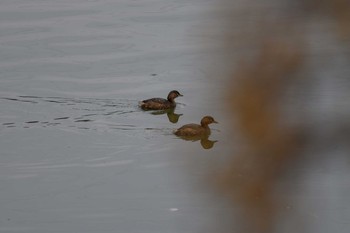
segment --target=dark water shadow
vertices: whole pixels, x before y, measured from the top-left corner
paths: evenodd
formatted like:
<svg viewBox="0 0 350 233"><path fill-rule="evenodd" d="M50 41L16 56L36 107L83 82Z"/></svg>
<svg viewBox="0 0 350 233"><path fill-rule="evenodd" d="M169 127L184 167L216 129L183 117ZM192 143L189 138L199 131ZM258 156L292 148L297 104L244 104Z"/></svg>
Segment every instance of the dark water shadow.
<svg viewBox="0 0 350 233"><path fill-rule="evenodd" d="M30 103L37 104L38 102L33 100L29 100L18 98L5 97L1 97L0 99L12 101L22 102L26 103Z"/></svg>
<svg viewBox="0 0 350 233"><path fill-rule="evenodd" d="M200 141L201 146L205 149L209 149L213 148L215 143L219 141L215 140L210 140L209 137L209 133L208 135L192 136L177 136L183 140L188 141L197 142L195 141Z"/></svg>
<svg viewBox="0 0 350 233"><path fill-rule="evenodd" d="M162 110L152 111L151 115L160 115L167 114L167 115L169 122L173 123L177 123L179 119L183 114L179 114L175 113L175 108L171 108L173 109Z"/></svg>

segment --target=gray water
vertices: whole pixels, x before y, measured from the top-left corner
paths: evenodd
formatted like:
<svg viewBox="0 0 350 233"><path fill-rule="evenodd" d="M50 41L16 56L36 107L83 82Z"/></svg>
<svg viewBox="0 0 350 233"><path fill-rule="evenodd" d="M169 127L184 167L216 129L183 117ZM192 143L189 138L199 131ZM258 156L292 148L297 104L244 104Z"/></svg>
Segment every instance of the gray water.
<svg viewBox="0 0 350 233"><path fill-rule="evenodd" d="M206 89L210 83L200 69L196 58L202 53L190 32L200 22L199 13L204 11L196 2L178 1L144 1L140 2L125 0L86 1L82 0L68 1L13 0L0 2L0 207L0 232L153 232L195 232L211 222L212 215L219 210L220 202L208 207L203 205L203 200L212 199L212 195L204 193L193 188L199 182L201 170L188 173L184 156L189 155L200 158L214 156L221 150L217 141L211 149L204 149L199 142L184 141L172 135L172 130L185 123L198 122L203 115L210 114L220 121L220 109L214 104L219 95L205 95ZM170 115L141 111L138 107L138 100L154 97L165 97L172 88L178 90L185 96L177 99L178 105L174 114ZM218 140L221 126L213 126L212 140ZM204 162L201 167L209 166Z"/></svg>
<svg viewBox="0 0 350 233"><path fill-rule="evenodd" d="M234 219L230 212L240 208L235 203L228 205L221 196L204 187L214 163L222 161L235 150L236 133L229 132L225 105L229 91L227 87L225 65L221 62L223 57L222 36L228 28L225 15L213 14L217 1L189 0L145 0L141 1L123 0L1 0L0 6L0 232L85 232L157 233L218 232L232 232ZM283 180L277 182L276 192L285 199L283 216L289 216L276 224L279 232L294 232L295 225L301 225L305 232L349 232L349 162L348 158L349 100L348 62L347 51L337 44L336 39L322 36L329 29L320 25L317 18L309 26L308 40L314 63L308 64L311 69L308 89L289 90L292 97L288 100L293 110L284 118L302 121L309 129L316 142L310 146L305 160L288 173L292 181L286 191ZM212 115L219 123L212 126L212 134L207 141L184 141L171 133L183 124L199 122L203 115ZM185 96L176 99L178 104L174 113L141 111L137 101L153 97L164 97L174 88ZM235 33L242 29L237 27Z"/></svg>

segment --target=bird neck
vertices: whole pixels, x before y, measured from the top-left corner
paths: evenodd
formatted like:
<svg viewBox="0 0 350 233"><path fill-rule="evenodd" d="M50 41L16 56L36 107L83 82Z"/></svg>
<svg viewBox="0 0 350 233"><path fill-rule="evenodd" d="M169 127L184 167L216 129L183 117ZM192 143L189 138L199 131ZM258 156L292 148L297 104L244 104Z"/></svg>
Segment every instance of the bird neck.
<svg viewBox="0 0 350 233"><path fill-rule="evenodd" d="M201 126L205 128L209 128L207 123L206 122L202 122L201 120Z"/></svg>
<svg viewBox="0 0 350 233"><path fill-rule="evenodd" d="M174 98L170 96L167 97L167 98L169 102L174 103L175 103Z"/></svg>

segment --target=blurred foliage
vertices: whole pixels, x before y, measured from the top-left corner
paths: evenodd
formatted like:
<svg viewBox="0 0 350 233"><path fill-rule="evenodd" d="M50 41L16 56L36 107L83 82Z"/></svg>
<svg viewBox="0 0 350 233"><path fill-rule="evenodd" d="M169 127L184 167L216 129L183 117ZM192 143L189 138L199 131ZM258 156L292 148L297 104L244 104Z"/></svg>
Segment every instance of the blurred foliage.
<svg viewBox="0 0 350 233"><path fill-rule="evenodd" d="M229 197L233 206L240 206L240 232L259 233L275 232L277 223L277 217L280 212L279 200L275 192L277 183L290 167L296 166L295 159L302 160L303 153L301 148L307 146L310 141L310 134L307 127L301 123L296 127L289 124L283 119L283 98L286 91L295 80L300 79L300 74L304 71L311 53L308 47L309 43L306 38L308 23L322 19L322 24L336 30L326 32L336 35L338 42L345 50L349 47L350 31L350 0L320 1L309 0L307 1L268 1L264 4L256 1L248 1L239 5L228 7L227 11L233 10L226 19L234 25L241 26L239 32L232 27L225 32L224 45L228 54L239 54L238 60L229 73L232 84L229 92L234 125L233 131L240 134L246 143L221 170L216 178L215 183L224 195ZM248 14L242 14L238 17L234 14L240 10ZM230 65L229 56L225 56L226 62ZM303 79L311 78L304 74ZM230 6L226 0L222 3Z"/></svg>

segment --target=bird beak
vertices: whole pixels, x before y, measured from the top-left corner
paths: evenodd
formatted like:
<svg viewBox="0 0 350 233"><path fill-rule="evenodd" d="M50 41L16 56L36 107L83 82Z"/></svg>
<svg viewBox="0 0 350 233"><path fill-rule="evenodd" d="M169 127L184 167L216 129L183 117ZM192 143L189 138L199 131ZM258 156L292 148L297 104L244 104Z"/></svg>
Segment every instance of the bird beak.
<svg viewBox="0 0 350 233"><path fill-rule="evenodd" d="M218 123L218 122L214 120L213 123Z"/></svg>
<svg viewBox="0 0 350 233"><path fill-rule="evenodd" d="M183 96L183 95L179 93L179 96Z"/></svg>

